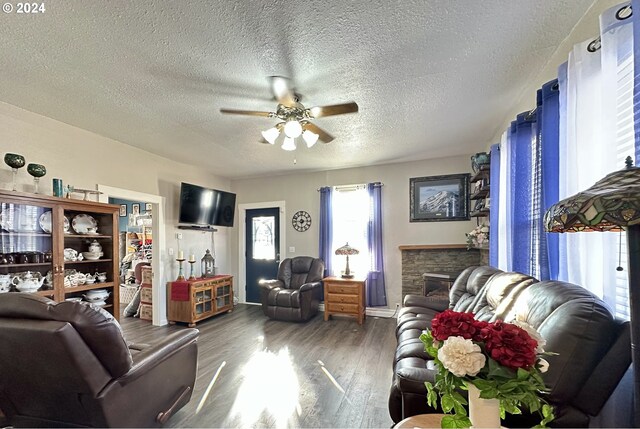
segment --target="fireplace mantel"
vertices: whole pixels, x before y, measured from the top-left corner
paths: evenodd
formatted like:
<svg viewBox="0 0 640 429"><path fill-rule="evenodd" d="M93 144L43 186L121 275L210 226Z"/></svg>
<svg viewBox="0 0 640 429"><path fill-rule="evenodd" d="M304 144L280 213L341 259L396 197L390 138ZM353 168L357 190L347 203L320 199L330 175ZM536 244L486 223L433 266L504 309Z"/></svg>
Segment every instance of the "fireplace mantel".
<svg viewBox="0 0 640 429"><path fill-rule="evenodd" d="M466 244L436 244L432 245L400 245L398 250L431 250L452 249L464 249L468 248Z"/></svg>

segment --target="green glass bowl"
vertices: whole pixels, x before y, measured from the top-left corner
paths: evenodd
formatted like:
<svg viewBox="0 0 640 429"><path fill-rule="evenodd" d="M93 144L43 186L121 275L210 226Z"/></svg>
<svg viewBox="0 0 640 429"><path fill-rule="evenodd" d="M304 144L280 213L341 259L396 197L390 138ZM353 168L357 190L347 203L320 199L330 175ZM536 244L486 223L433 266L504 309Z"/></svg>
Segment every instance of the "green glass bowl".
<svg viewBox="0 0 640 429"><path fill-rule="evenodd" d="M38 178L42 177L46 175L46 170L45 166L38 164L37 164L32 163L28 164L27 169L28 173L32 176Z"/></svg>
<svg viewBox="0 0 640 429"><path fill-rule="evenodd" d="M4 160L5 164L12 168L16 169L21 168L25 166L25 159L22 155L11 153L6 153L4 157Z"/></svg>

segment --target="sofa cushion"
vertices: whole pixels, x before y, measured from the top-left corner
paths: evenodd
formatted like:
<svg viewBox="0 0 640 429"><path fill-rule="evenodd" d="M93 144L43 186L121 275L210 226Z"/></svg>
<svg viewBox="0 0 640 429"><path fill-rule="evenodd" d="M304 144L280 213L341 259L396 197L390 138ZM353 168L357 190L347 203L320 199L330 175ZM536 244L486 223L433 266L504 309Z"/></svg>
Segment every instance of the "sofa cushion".
<svg viewBox="0 0 640 429"><path fill-rule="evenodd" d="M542 375L550 391L550 400L555 403L571 403L590 377L598 364L616 339L619 325L604 302L582 287L568 283L556 281L545 281L530 285L516 300L510 320L515 319L526 322L538 330L547 342L545 349L558 354L547 358L550 364L548 372Z"/></svg>
<svg viewBox="0 0 640 429"><path fill-rule="evenodd" d="M532 277L518 273L508 272L497 272L486 281L485 286L476 294L475 298L466 305L461 304L453 306L456 311L472 312L477 320L494 321L499 319L503 320L509 313L512 308L515 298L530 285L539 281Z"/></svg>
<svg viewBox="0 0 640 429"><path fill-rule="evenodd" d="M449 307L457 311L469 311L468 308L472 305L481 289L490 277L496 273L501 271L492 267L484 266L480 267L470 267L463 271L453 284L450 293L450 303Z"/></svg>

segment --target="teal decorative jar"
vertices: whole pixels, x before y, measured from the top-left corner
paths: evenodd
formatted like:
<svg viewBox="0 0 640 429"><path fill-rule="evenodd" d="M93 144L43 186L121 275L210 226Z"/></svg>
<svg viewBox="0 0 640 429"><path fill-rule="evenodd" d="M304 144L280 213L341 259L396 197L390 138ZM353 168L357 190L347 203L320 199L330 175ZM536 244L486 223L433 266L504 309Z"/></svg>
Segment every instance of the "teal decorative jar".
<svg viewBox="0 0 640 429"><path fill-rule="evenodd" d="M486 165L490 163L490 157L488 153L484 152L479 152L472 156L471 157L472 168L475 173L477 173L482 165Z"/></svg>

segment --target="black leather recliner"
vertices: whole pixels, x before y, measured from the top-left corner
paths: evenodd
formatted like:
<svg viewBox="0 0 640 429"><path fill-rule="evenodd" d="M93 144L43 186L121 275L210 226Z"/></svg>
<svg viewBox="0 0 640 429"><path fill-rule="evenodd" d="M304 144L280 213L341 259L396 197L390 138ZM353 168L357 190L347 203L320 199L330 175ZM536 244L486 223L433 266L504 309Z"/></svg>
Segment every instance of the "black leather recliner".
<svg viewBox="0 0 640 429"><path fill-rule="evenodd" d="M303 322L308 320L317 314L319 305L322 295L322 278L324 270L324 263L321 259L305 256L286 258L280 264L278 271L277 279L271 280L263 280L259 282L261 297L262 308L265 315L273 319L288 321Z"/></svg>
<svg viewBox="0 0 640 429"><path fill-rule="evenodd" d="M190 400L195 380L197 365L197 329L184 329L168 335L154 344L126 344L120 326L112 315L100 308L76 302L56 303L46 298L24 293L5 293L0 296L0 395L0 408L12 427L161 427L170 416Z"/></svg>

